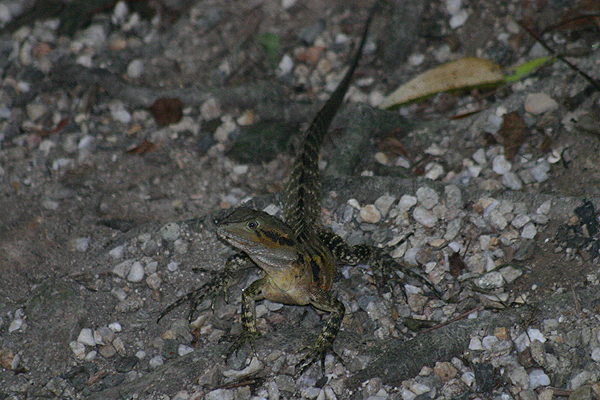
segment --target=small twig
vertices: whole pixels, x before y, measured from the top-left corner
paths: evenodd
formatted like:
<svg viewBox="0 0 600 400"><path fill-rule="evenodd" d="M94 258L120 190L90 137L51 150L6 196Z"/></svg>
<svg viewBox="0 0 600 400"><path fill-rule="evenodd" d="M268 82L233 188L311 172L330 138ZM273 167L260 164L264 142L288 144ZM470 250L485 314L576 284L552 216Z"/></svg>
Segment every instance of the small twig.
<svg viewBox="0 0 600 400"><path fill-rule="evenodd" d="M595 89L600 92L600 83L595 79L586 74L573 64L567 60L561 55L556 53L551 47L546 44L542 38L535 33L529 28L524 25L521 21L517 21L520 26L528 33L549 52L558 59L563 62L567 65L572 69L578 73L594 86Z"/></svg>
<svg viewBox="0 0 600 400"><path fill-rule="evenodd" d="M574 300L575 310L576 308L577 313L581 313L581 306L578 297L575 292L573 288L571 286L571 290Z"/></svg>
<svg viewBox="0 0 600 400"><path fill-rule="evenodd" d="M436 325L425 329L420 332L424 333L435 330L450 324L461 319L463 319L467 317L474 312L482 311L484 308L483 304L469 311L463 313L445 322Z"/></svg>

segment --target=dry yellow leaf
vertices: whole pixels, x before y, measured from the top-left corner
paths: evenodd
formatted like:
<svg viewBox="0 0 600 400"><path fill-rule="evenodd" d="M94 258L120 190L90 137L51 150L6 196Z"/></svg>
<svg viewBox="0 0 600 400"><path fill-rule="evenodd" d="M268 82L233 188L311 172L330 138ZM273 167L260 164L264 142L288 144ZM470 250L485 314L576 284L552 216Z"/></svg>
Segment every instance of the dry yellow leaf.
<svg viewBox="0 0 600 400"><path fill-rule="evenodd" d="M491 61L474 57L470 57L444 64L424 72L401 86L383 100L379 107L384 109L436 93L445 91L479 86L497 83L503 81L504 77L499 66Z"/></svg>

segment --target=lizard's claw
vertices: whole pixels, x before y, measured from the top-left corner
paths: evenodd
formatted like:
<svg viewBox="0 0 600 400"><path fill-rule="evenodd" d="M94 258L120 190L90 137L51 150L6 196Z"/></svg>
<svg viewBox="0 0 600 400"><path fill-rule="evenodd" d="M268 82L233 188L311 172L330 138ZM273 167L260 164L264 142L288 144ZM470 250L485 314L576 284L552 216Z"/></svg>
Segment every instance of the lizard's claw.
<svg viewBox="0 0 600 400"><path fill-rule="evenodd" d="M226 358L229 359L235 353L242 349L247 342L248 342L254 355L256 355L256 351L254 343L257 334L245 330L237 336L233 344L229 348L226 354Z"/></svg>
<svg viewBox="0 0 600 400"><path fill-rule="evenodd" d="M333 355L339 363L343 365L344 363L343 359L334 351L331 344L325 344L322 346L316 346L296 364L295 368L297 377L301 375L313 364L319 360L321 364L322 374L325 375L325 358L328 353Z"/></svg>

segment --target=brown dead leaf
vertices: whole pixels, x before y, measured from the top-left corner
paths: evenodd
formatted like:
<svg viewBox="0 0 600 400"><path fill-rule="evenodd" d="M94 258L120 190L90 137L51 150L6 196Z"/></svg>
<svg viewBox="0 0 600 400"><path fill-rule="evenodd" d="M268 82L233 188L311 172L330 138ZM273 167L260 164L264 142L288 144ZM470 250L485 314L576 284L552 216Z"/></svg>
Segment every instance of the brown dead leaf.
<svg viewBox="0 0 600 400"><path fill-rule="evenodd" d="M14 354L9 350L4 348L0 348L0 367L10 370L12 369L12 362L14 358Z"/></svg>
<svg viewBox="0 0 600 400"><path fill-rule="evenodd" d="M449 260L450 274L455 278L456 278L467 268L465 263L464 262L462 257L458 251L454 253L449 256L448 262Z"/></svg>
<svg viewBox="0 0 600 400"><path fill-rule="evenodd" d="M522 118L517 111L505 114L504 119L499 131L500 135L504 140L505 157L510 160L515 156L521 146L525 141L527 135L528 129Z"/></svg>
<svg viewBox="0 0 600 400"><path fill-rule="evenodd" d="M127 150L127 153L130 154L143 155L151 151L155 148L155 144L146 140L143 141L143 142L136 146Z"/></svg>
<svg viewBox="0 0 600 400"><path fill-rule="evenodd" d="M177 98L160 98L155 101L151 107L150 105L149 111L155 119L156 123L160 126L165 126L170 124L179 122L183 115L183 102Z"/></svg>

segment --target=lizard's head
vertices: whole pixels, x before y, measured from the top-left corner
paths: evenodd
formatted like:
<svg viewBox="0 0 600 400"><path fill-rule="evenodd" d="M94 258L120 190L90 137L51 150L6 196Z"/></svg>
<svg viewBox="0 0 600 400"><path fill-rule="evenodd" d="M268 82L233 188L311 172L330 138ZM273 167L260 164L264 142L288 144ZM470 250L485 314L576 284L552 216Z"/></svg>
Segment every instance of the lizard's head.
<svg viewBox="0 0 600 400"><path fill-rule="evenodd" d="M290 228L281 220L264 212L244 207L240 207L221 219L215 221L217 228L217 236L234 247L245 252L259 265L267 264L272 267L290 263L298 258L295 238Z"/></svg>

